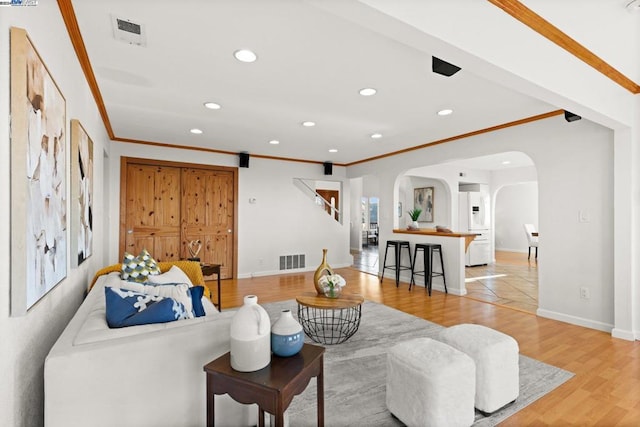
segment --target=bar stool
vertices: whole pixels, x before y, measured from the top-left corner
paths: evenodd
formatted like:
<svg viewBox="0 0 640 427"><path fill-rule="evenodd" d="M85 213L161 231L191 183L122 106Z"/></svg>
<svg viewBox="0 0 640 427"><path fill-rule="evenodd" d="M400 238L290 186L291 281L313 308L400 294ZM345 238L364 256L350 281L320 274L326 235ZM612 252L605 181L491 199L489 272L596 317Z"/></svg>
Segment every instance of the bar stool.
<svg viewBox="0 0 640 427"><path fill-rule="evenodd" d="M397 240L389 240L386 245L384 258L383 265L382 275L380 281L382 283L384 276L384 269L395 269L396 287L399 287L400 270L412 270L412 281L413 279L413 264L412 262L410 245L409 241ZM391 246L395 251L395 264L387 266L386 263L387 255L387 251ZM409 266L401 266L401 252L402 248L406 248L408 253L409 259Z"/></svg>
<svg viewBox="0 0 640 427"><path fill-rule="evenodd" d="M445 276L441 244L415 244L414 257L412 267L412 278L410 284L409 291L415 283L414 275L423 275L425 278L425 288L428 292L429 296L431 296L432 282L433 277L442 276L445 289L445 293L448 293ZM424 267L424 271L415 271L415 263L418 257L418 251L422 251ZM433 272L433 257L435 251L439 254L440 258L441 272Z"/></svg>

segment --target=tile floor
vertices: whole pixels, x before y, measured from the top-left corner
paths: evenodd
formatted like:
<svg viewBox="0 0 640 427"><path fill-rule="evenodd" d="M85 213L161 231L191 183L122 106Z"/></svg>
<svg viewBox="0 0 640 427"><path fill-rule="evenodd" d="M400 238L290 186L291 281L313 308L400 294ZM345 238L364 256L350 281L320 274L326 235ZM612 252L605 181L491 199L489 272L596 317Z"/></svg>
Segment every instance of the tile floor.
<svg viewBox="0 0 640 427"><path fill-rule="evenodd" d="M527 263L527 253L500 252L496 251L496 263L485 266L469 267L465 268L467 297L528 312L535 313L538 307L538 277L537 262L533 259Z"/></svg>
<svg viewBox="0 0 640 427"><path fill-rule="evenodd" d="M485 266L469 267L465 269L467 297L527 312L535 313L538 307L538 280L537 261L533 258L527 261L527 253L521 253L496 251L496 263ZM352 252L354 261L353 267L370 274L378 275L379 268L378 247L371 244L360 252L356 251Z"/></svg>
<svg viewBox="0 0 640 427"><path fill-rule="evenodd" d="M353 267L363 272L375 275L379 274L378 246L370 244L370 245L364 247L362 251L352 251L353 259Z"/></svg>

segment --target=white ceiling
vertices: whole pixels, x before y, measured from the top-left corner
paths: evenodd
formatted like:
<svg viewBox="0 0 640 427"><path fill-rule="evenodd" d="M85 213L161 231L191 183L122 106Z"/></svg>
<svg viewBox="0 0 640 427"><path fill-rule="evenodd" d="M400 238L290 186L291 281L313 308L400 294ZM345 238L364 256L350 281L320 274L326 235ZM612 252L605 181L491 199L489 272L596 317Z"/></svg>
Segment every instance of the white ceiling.
<svg viewBox="0 0 640 427"><path fill-rule="evenodd" d="M179 2L164 0L74 0L73 4L83 38L115 135L120 138L207 148L234 153L244 151L253 154L345 164L562 108L526 96L481 78L466 69L449 78L431 72L431 55L384 36L385 16L379 17L380 31L371 30L333 14L319 3L300 0L188 0ZM147 46L142 48L114 39L111 21L112 15L139 23L145 27ZM242 63L233 58L234 51L243 48L252 49L258 56L256 63ZM374 87L379 91L374 97L363 97L357 93L363 87ZM223 108L214 111L202 107L207 100L219 103ZM442 108L454 108L454 115L441 117L435 113ZM316 127L306 128L300 124L308 120L316 122ZM436 40L431 40L441 53L447 47ZM203 135L191 135L190 128L202 128ZM372 133L383 133L382 139L370 139ZM398 22L388 16L387 24L397 26ZM280 140L280 145L269 145L272 139Z"/></svg>
<svg viewBox="0 0 640 427"><path fill-rule="evenodd" d="M450 165L454 165L458 168L466 169L489 170L489 171L534 166L532 159L524 153L511 151L495 154L467 159L463 159L448 163Z"/></svg>

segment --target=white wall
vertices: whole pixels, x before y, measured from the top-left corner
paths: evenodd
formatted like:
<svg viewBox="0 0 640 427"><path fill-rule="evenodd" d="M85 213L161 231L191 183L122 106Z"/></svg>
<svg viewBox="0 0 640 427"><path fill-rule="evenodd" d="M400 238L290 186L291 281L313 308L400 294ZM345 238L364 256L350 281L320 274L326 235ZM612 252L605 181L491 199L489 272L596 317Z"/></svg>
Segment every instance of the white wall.
<svg viewBox="0 0 640 427"><path fill-rule="evenodd" d="M533 224L536 230L539 230L538 223L538 187L537 182L505 185L496 193L496 197L494 210L495 216L495 249L498 250L518 252L528 252L528 240L523 225L524 223Z"/></svg>
<svg viewBox="0 0 640 427"><path fill-rule="evenodd" d="M350 207L350 215L349 219L350 233L350 249L353 251L357 251L361 250L363 242L362 236L361 215L361 199L363 196L363 178L355 178L350 180L350 191L351 197L349 201Z"/></svg>
<svg viewBox="0 0 640 427"><path fill-rule="evenodd" d="M0 209L0 258L9 261L7 266L0 270L0 315L0 370L2 377L0 384L0 425L13 427L32 426L41 426L43 422L44 396L43 366L46 355L80 304L87 285L93 274L102 265L105 248L101 245L105 233L101 225L105 221L104 211L105 201L103 195L103 154L108 142L102 123L70 42L56 2L52 1L41 1L37 7L4 7L0 9L0 98ZM66 99L67 122L74 118L79 119L94 143L94 253L78 268L71 268L70 257L68 253L67 277L37 303L23 317L9 317L11 284L9 264L12 257L18 257L23 255L10 252L10 234L21 232L10 228L10 185L9 86L9 30L11 26L24 28ZM68 125L67 130L67 147L70 151L70 129ZM67 201L69 201L69 185L67 185ZM71 174L67 167L67 180Z"/></svg>
<svg viewBox="0 0 640 427"><path fill-rule="evenodd" d="M329 177L322 175L321 165L260 159L252 159L251 167L247 169L240 169L239 188L239 202L238 277L247 277L278 273L278 259L279 255L298 254L306 254L306 270L314 271L321 262L323 247L328 249L327 261L333 267L349 266L353 262L349 252L350 230L350 194L349 181L345 177L345 169L334 165L331 179L342 182L342 212L344 220L342 225L336 221L321 208L316 205L292 183L294 177L328 181ZM247 204L248 198L257 198L257 204Z"/></svg>
<svg viewBox="0 0 640 427"><path fill-rule="evenodd" d="M238 278L244 278L279 273L279 255L306 254L306 270L313 271L321 263L323 247L328 249L328 262L333 268L352 265L352 258L349 252L350 224L350 197L349 180L345 178L345 168L334 166L332 177L323 175L322 165L257 158L251 158L250 168L239 168L238 199ZM188 150L178 150L170 148L121 143L113 143L110 158L110 176L120 177L120 157L139 157L180 162L236 167L237 156ZM333 219L294 184L293 178L325 181L342 182L341 204L345 221L341 224ZM110 198L110 236L119 236L119 179L111 179ZM109 250L111 262L118 262L118 238L110 240ZM249 203L249 199L255 199L255 203Z"/></svg>
<svg viewBox="0 0 640 427"><path fill-rule="evenodd" d="M539 211L540 245L546 249L539 254L539 314L607 331L612 329L614 320L613 291L613 131L583 119L569 124L562 117L556 117L480 135L350 167L348 173L354 177L378 171L381 203L380 222L380 242L394 237L391 232L395 210L388 201L394 199L396 178L410 169L449 162L462 157L469 158L509 151L520 151L531 157L537 169L539 188ZM580 300L578 289L582 286L589 287L592 296L591 300ZM579 224L577 214L579 210L587 212L591 218L589 222Z"/></svg>

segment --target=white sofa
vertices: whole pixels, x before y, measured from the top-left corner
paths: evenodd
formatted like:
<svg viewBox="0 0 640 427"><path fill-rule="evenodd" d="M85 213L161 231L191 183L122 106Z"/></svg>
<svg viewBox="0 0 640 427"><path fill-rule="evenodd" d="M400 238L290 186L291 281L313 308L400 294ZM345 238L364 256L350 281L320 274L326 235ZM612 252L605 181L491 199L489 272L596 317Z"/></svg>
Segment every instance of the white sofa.
<svg viewBox="0 0 640 427"><path fill-rule="evenodd" d="M228 351L230 347L230 322L234 312L218 312L211 302L202 298L207 316L167 323L111 329L106 324L104 286L119 280L118 272L100 276L73 318L51 350L45 361L45 427L71 427L75 426L110 427L163 427L200 427L206 425L206 376L203 370L205 364ZM240 405L226 395L216 397L216 426L257 425L257 410L255 406Z"/></svg>

